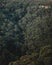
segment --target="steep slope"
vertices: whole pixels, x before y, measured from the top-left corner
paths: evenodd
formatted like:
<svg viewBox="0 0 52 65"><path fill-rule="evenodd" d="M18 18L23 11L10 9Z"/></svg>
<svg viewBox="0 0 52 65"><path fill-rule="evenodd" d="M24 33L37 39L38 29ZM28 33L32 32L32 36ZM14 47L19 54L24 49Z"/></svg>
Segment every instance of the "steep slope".
<svg viewBox="0 0 52 65"><path fill-rule="evenodd" d="M34 52L38 53L41 47L50 44L48 45L52 45L52 2L49 0L44 1L46 0L0 0L0 65L8 65L9 62L14 61L20 58L21 56L29 54L29 55L33 52ZM34 62L35 61L31 62L34 63Z"/></svg>

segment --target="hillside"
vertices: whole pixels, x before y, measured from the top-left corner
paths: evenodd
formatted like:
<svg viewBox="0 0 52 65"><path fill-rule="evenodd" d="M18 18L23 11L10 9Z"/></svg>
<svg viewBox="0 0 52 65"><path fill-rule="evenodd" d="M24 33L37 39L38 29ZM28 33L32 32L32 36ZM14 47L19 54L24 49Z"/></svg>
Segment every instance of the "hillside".
<svg viewBox="0 0 52 65"><path fill-rule="evenodd" d="M48 45L52 46L52 0L0 0L0 65L7 65L11 62L13 61L13 62L17 60L18 63L18 59L20 63L21 63L19 59L22 57L23 57L27 56L25 55L30 56L28 55L33 56L30 54L35 53L35 54L37 53L39 54L41 47L47 46ZM34 63L34 60L31 62Z"/></svg>

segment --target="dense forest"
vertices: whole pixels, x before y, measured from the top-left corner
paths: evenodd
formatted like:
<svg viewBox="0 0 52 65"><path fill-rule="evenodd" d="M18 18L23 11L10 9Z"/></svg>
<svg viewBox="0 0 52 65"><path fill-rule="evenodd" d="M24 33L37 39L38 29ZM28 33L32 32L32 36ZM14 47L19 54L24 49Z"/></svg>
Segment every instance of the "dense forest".
<svg viewBox="0 0 52 65"><path fill-rule="evenodd" d="M52 0L0 0L0 65L50 65L52 64L51 59L52 61Z"/></svg>

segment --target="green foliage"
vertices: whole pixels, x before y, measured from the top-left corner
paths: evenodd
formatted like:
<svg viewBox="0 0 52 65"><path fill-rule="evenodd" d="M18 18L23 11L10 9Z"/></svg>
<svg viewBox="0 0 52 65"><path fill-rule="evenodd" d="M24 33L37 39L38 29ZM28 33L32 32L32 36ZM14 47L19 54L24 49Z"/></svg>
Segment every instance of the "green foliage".
<svg viewBox="0 0 52 65"><path fill-rule="evenodd" d="M52 2L49 0L44 1L46 0L0 0L0 65L8 65L9 62L19 59L22 55L23 58L18 61L14 62L14 64L17 65L15 64L16 62L22 65L28 65L26 64L31 65L37 65L35 64L40 65L42 65L41 62L43 63L47 63L44 65L48 65L51 64L47 62L51 61L48 59L51 59L51 53L52 55L51 50L52 50L49 45L51 45L52 47ZM11 63L9 64L11 65L13 64L13 62ZM25 61L23 60L24 58L25 60ZM25 56L26 55L28 56Z"/></svg>
<svg viewBox="0 0 52 65"><path fill-rule="evenodd" d="M52 57L51 55L52 55L52 53L51 53L52 50L49 44L48 46L43 46L42 49L41 48L39 53L36 53L34 52L29 55L22 56L20 59L21 60L19 60L9 63L9 65L51 65L51 61ZM50 52L50 48L51 50ZM46 52L47 50L47 54Z"/></svg>

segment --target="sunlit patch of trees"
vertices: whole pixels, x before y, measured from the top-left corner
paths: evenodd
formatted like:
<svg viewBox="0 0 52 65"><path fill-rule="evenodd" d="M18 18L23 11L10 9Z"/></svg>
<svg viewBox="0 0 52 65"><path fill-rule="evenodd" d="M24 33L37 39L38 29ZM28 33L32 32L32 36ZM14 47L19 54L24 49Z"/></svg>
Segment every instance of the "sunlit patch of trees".
<svg viewBox="0 0 52 65"><path fill-rule="evenodd" d="M9 63L9 65L51 65L52 55L52 51L51 53L52 50L50 46L51 45L49 45L41 47L40 52L38 53L34 52L29 55L22 56L19 60L12 62Z"/></svg>

